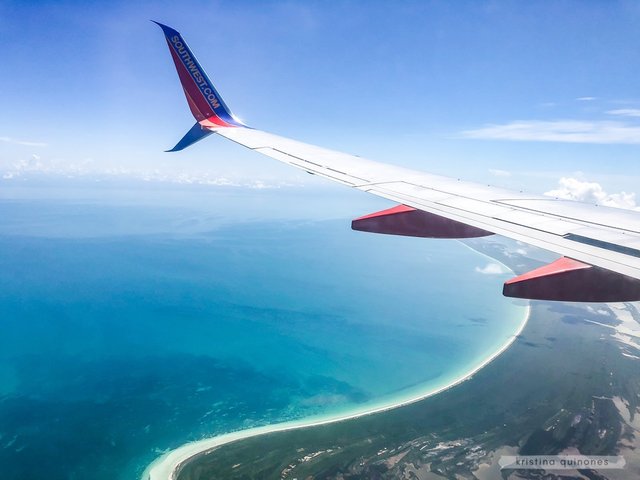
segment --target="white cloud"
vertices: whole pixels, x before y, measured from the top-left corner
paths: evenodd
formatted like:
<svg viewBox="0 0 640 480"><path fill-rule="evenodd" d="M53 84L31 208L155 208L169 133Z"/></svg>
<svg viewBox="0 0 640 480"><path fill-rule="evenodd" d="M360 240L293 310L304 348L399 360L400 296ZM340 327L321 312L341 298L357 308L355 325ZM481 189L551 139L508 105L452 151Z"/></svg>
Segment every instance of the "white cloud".
<svg viewBox="0 0 640 480"><path fill-rule="evenodd" d="M597 309L589 305L585 306L589 312L603 316L611 316L611 311L607 309L603 308L597 308Z"/></svg>
<svg viewBox="0 0 640 480"><path fill-rule="evenodd" d="M37 147L42 147L47 146L47 144L42 142L29 141L13 139L13 138L5 136L0 136L0 142L9 143L17 145Z"/></svg>
<svg viewBox="0 0 640 480"><path fill-rule="evenodd" d="M583 97L579 97L575 99L578 101L591 101L596 100L596 97L590 96L585 96Z"/></svg>
<svg viewBox="0 0 640 480"><path fill-rule="evenodd" d="M637 206L635 193L630 193L624 192L609 194L604 189L599 183L584 181L574 178L568 177L564 177L559 180L559 188L546 192L545 195L558 198L582 201L591 203L595 203L606 206L629 209L640 210L640 207Z"/></svg>
<svg viewBox="0 0 640 480"><path fill-rule="evenodd" d="M640 117L640 109L626 108L624 109L620 109L610 110L606 112L607 114L614 115L632 117Z"/></svg>
<svg viewBox="0 0 640 480"><path fill-rule="evenodd" d="M504 254L509 258L515 258L519 256L529 257L529 252L524 248L517 248L512 250L508 249L504 249Z"/></svg>
<svg viewBox="0 0 640 480"><path fill-rule="evenodd" d="M488 275L497 275L507 273L507 270L501 265L497 263L490 263L483 267L476 267L475 270L476 272Z"/></svg>
<svg viewBox="0 0 640 480"><path fill-rule="evenodd" d="M533 141L583 143L614 144L640 144L640 126L631 125L616 121L587 121L557 120L555 121L516 121L505 124L490 125L477 129L464 131L460 134L463 138L519 141Z"/></svg>
<svg viewBox="0 0 640 480"><path fill-rule="evenodd" d="M91 158L73 162L51 159L45 159L34 153L30 158L16 161L4 168L0 167L0 178L7 180L45 175L72 178L88 177L134 179L149 182L161 182L183 184L240 187L254 189L269 189L298 186L303 184L283 181L271 181L260 179L245 178L231 179L214 172L163 171L158 169L134 169L126 167L106 167L95 164Z"/></svg>
<svg viewBox="0 0 640 480"><path fill-rule="evenodd" d="M507 177L511 176L511 173L509 171L497 169L489 169L489 172L493 175L499 177Z"/></svg>

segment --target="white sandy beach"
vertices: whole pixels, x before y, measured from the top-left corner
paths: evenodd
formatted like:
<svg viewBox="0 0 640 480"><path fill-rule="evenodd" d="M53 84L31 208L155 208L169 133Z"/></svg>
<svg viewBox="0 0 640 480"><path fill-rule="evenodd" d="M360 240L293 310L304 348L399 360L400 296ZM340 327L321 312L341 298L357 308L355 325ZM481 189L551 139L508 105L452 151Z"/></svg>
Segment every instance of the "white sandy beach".
<svg viewBox="0 0 640 480"><path fill-rule="evenodd" d="M455 386L470 378L481 369L490 363L508 348L523 330L530 316L531 308L528 304L523 320L518 329L499 349L463 375L443 386L406 397L401 397L380 405L369 405L363 410L344 413L339 415L322 417L313 417L305 419L285 422L233 432L189 443L167 453L157 459L147 467L142 476L142 480L174 480L182 465L193 457L225 444L248 438L271 433L317 426L348 420L385 411L407 405L437 394Z"/></svg>

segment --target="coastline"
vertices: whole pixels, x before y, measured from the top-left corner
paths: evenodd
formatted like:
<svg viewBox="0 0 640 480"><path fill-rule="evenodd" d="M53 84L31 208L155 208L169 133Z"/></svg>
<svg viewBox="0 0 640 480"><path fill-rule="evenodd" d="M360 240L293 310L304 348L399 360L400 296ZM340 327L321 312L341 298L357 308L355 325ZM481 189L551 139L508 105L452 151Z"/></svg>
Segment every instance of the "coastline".
<svg viewBox="0 0 640 480"><path fill-rule="evenodd" d="M531 315L531 305L527 304L523 320L516 332L509 336L508 340L497 350L463 375L443 386L405 398L399 398L392 402L380 405L370 405L364 410L344 413L326 417L309 417L299 420L294 420L242 430L188 443L166 453L155 460L147 467L141 476L141 480L174 480L182 465L197 456L202 455L220 446L237 441L262 435L335 423L383 412L414 403L435 395L451 388L469 379L480 370L489 364L505 351L523 331Z"/></svg>

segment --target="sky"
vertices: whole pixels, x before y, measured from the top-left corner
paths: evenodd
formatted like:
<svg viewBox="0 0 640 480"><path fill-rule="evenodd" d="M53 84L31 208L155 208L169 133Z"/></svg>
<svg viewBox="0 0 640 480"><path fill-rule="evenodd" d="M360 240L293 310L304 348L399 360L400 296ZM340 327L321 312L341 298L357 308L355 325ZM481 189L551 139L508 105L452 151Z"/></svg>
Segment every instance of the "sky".
<svg viewBox="0 0 640 480"><path fill-rule="evenodd" d="M254 187L338 188L224 140L210 137L180 153L166 153L193 124L161 31L150 19L170 25L181 32L233 112L250 126L318 145L416 169L537 193L551 192L561 196L632 208L640 206L640 2L590 1L400 1L396 2L316 1L275 1L87 2L63 1L17 2L0 0L0 62L0 186L38 176L89 178L98 175L186 183L227 184Z"/></svg>

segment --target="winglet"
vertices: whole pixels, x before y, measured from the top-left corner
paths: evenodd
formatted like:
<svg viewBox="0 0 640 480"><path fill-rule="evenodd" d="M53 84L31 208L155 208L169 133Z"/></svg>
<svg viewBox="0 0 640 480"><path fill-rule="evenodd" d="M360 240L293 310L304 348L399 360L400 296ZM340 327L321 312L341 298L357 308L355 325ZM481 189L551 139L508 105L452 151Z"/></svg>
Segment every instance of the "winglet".
<svg viewBox="0 0 640 480"><path fill-rule="evenodd" d="M203 128L200 123L196 122L195 124L174 147L166 152L173 152L180 151L195 143L213 133L211 130Z"/></svg>
<svg viewBox="0 0 640 480"><path fill-rule="evenodd" d="M243 127L242 122L235 118L213 85L189 48L180 33L172 28L152 20L152 22L157 24L163 31L181 83L190 109L197 122L204 127L214 128L227 127ZM194 127L173 150L177 147L194 131Z"/></svg>

